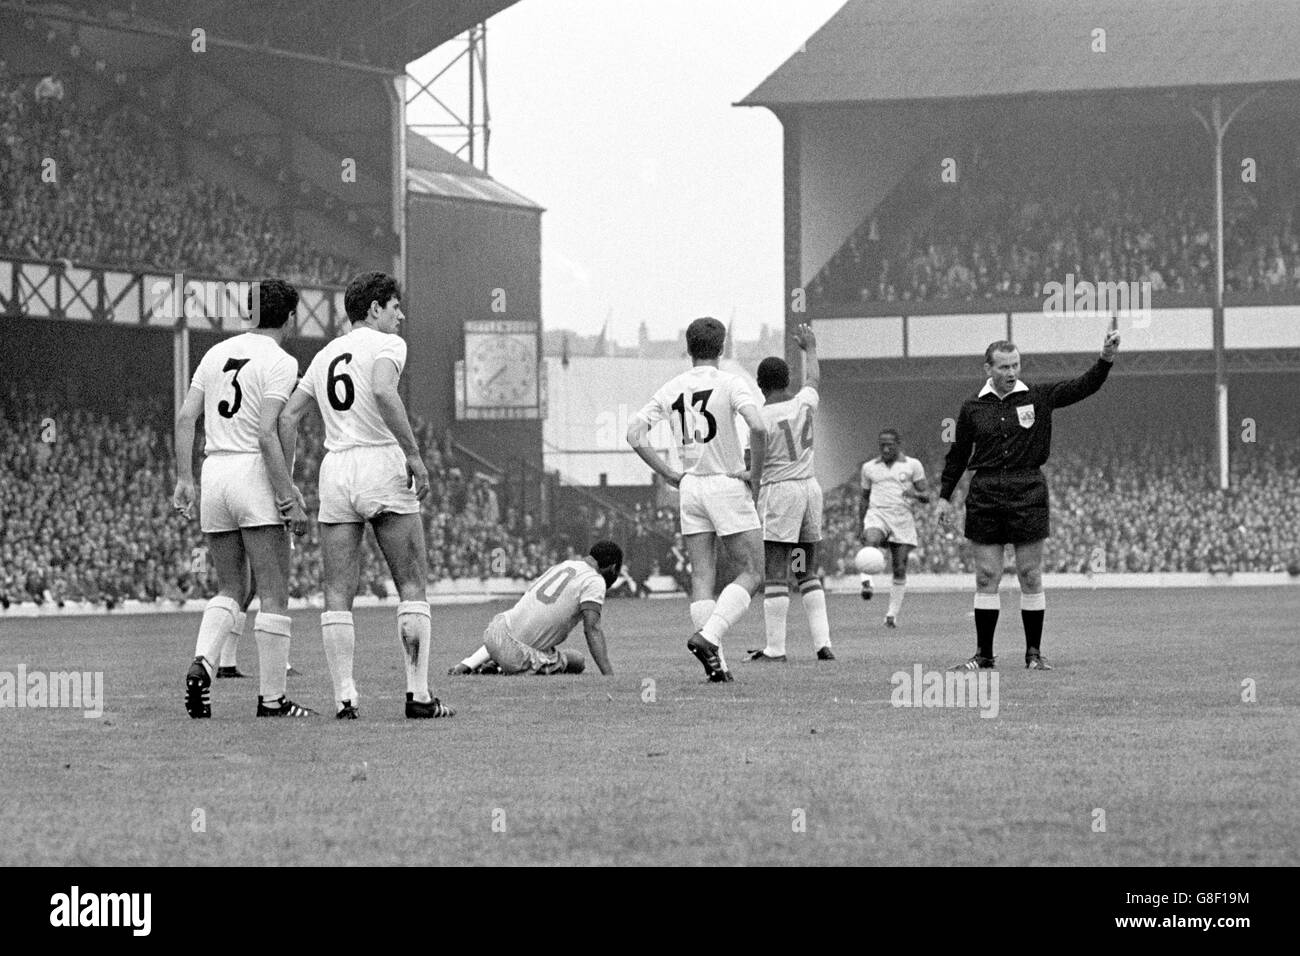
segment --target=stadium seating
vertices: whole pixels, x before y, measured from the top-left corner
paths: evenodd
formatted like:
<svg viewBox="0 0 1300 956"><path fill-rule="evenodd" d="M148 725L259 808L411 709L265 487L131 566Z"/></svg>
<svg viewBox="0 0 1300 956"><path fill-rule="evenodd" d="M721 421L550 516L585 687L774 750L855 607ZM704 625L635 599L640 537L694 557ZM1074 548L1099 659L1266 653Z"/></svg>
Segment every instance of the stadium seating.
<svg viewBox="0 0 1300 956"><path fill-rule="evenodd" d="M321 253L294 232L285 216L198 177L177 178L164 158L175 153L178 145L140 108L126 105L102 116L75 98L36 100L31 85L0 78L0 254L41 259L66 259L75 263L221 276L277 275L295 283L343 283L359 270L356 265Z"/></svg>
<svg viewBox="0 0 1300 956"><path fill-rule="evenodd" d="M212 595L216 579L203 559L199 525L172 512L171 420L166 406L135 401L118 411L80 407L7 383L0 397L0 604L86 601L113 607L126 600L183 602ZM1100 457L1061 446L1049 466L1053 496L1053 536L1047 545L1045 571L1284 571L1296 558L1295 528L1300 527L1300 441L1270 443L1235 458L1233 491L1218 492L1205 444L1159 432L1116 439ZM462 462L423 424L416 429L431 475L431 497L425 508L431 582L500 577L532 578L556 561L580 552L594 535L623 541L634 578L641 582L655 570L685 583L685 566L673 552L676 512L644 506L629 518L590 506L577 515L576 530L543 527L537 518L504 502L494 482ZM844 573L859 545L858 489L848 484L827 494L826 544L820 561L823 573ZM911 560L914 572L970 572L968 547L959 533L938 528L931 509L917 508L920 543ZM302 599L318 592L321 567L318 532L314 525L292 553L291 595ZM314 514L317 469L323 452L318 422L304 427L297 472ZM392 593L373 538L369 535L359 594ZM939 451L920 455L936 477L943 460Z"/></svg>
<svg viewBox="0 0 1300 956"><path fill-rule="evenodd" d="M895 302L1040 297L1045 282L1063 281L1068 273L1090 281L1150 281L1152 292L1205 292L1214 286L1212 176L1203 142L1130 143L1080 149L1037 147L1033 158L990 149L968 158L956 184L935 186L931 165L920 163L894 191L899 201L885 200L828 261L808 287L811 301L828 303ZM1225 290L1233 292L1300 289L1300 236L1294 216L1300 196L1300 160L1292 150L1268 145L1277 138L1242 130L1239 135L1266 176L1245 184L1228 171L1225 198Z"/></svg>

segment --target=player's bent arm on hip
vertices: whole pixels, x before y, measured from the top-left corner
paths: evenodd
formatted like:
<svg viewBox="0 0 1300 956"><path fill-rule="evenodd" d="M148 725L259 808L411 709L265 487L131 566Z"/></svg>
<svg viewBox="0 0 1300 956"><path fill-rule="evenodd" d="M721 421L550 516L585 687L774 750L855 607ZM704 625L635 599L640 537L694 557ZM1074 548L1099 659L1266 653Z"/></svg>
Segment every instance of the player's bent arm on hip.
<svg viewBox="0 0 1300 956"><path fill-rule="evenodd" d="M373 388L377 407L383 421L398 442L405 456L408 470L415 483L415 491L418 499L422 500L428 496L430 484L427 468L424 463L408 417L397 388L399 374L397 366L391 359L386 360L382 358L375 363Z"/></svg>
<svg viewBox="0 0 1300 956"><path fill-rule="evenodd" d="M593 658L602 675L613 675L613 669L608 657L606 642L601 625L601 608L594 606L582 606L583 626L587 642Z"/></svg>
<svg viewBox="0 0 1300 956"><path fill-rule="evenodd" d="M190 516L194 499L193 448L197 421L203 413L204 393L192 385L188 391L174 425L174 452L177 478L173 496L173 506L186 516Z"/></svg>
<svg viewBox="0 0 1300 956"><path fill-rule="evenodd" d="M739 412L750 429L750 443L751 457L750 462L751 490L756 506L758 500L766 454L766 427L757 406L751 404L740 407Z"/></svg>
<svg viewBox="0 0 1300 956"><path fill-rule="evenodd" d="M628 443L638 455L651 469L662 477L673 487L678 487L684 473L676 471L668 466L649 443L650 425L639 418L634 418L630 425L626 437Z"/></svg>
<svg viewBox="0 0 1300 956"><path fill-rule="evenodd" d="M922 477L913 481L911 489L907 490L906 496L911 497L920 503L925 504L930 503L931 499L926 478Z"/></svg>

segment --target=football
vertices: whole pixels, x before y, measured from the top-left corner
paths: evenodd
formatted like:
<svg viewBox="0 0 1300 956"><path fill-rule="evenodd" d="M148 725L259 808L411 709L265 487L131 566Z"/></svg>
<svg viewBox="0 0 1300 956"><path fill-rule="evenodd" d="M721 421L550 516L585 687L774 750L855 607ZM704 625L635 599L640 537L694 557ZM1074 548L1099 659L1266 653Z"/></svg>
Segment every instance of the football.
<svg viewBox="0 0 1300 956"><path fill-rule="evenodd" d="M886 567L886 558L882 550L871 545L863 548L856 554L854 563L858 571L863 574L872 575L878 574L884 571Z"/></svg>

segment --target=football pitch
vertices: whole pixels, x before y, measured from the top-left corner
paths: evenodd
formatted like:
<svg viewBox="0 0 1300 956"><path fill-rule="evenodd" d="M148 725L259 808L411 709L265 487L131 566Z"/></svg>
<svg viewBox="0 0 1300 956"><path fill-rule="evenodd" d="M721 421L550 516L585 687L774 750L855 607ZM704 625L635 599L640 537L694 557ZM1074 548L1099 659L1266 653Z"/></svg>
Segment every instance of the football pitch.
<svg viewBox="0 0 1300 956"><path fill-rule="evenodd" d="M356 665L362 720L256 720L256 679L215 681L212 720L188 720L181 699L198 616L155 615L9 620L0 623L0 671L103 671L104 714L90 720L78 709L0 709L0 865L246 865L451 864L1296 865L1300 859L1300 588L1050 592L1044 651L1056 670L1026 672L1016 594L1005 593L996 649L1000 664L996 718L971 707L892 707L892 674L945 668L974 650L969 594L909 594L900 630L883 629L884 600L832 595L828 604L837 662L814 662L799 600L790 606L790 664L744 664L743 648L762 646L761 599L725 642L736 683L710 686L684 646L689 630L685 600L610 601L604 618L616 676L446 677L445 669L474 648L496 605L434 607L433 691L459 710L452 720L407 721L401 716L404 682L392 608L358 610ZM331 692L315 611L296 612L291 699L329 713ZM251 620L239 652L242 671L257 674ZM579 628L566 646L586 648Z"/></svg>

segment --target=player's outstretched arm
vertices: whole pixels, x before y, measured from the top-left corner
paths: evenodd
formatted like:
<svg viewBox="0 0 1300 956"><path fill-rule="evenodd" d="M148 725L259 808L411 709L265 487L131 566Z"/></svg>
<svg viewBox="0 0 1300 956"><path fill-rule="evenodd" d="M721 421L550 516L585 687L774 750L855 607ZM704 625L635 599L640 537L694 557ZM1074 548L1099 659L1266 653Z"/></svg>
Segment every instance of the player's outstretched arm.
<svg viewBox="0 0 1300 956"><path fill-rule="evenodd" d="M804 386L819 390L820 384L820 372L815 334L810 324L802 324L796 328L793 336L805 355Z"/></svg>
<svg viewBox="0 0 1300 956"><path fill-rule="evenodd" d="M193 449L197 421L203 410L203 392L191 386L179 412L174 427L174 453L177 479L173 495L173 506L186 517L190 517L194 500Z"/></svg>
<svg viewBox="0 0 1300 956"><path fill-rule="evenodd" d="M613 669L608 657L606 643L601 624L601 612L599 608L584 607L582 611L585 636L593 658L602 674L607 676L613 674Z"/></svg>
<svg viewBox="0 0 1300 956"><path fill-rule="evenodd" d="M305 507L301 494L292 482L292 466L286 458L279 432L280 415L286 405L285 400L275 397L266 397L262 403L259 424L259 447L271 481L276 503L282 517L292 525L293 534L300 535L305 533L307 526Z"/></svg>
<svg viewBox="0 0 1300 956"><path fill-rule="evenodd" d="M678 487L683 474L669 467L663 460L649 442L650 425L638 418L634 418L629 427L626 437L628 443L643 461L673 487Z"/></svg>
<svg viewBox="0 0 1300 956"><path fill-rule="evenodd" d="M421 500L428 496L430 485L429 477L397 387L399 375L395 362L382 360L375 362L374 377L374 392L378 409L385 424L397 440L405 455L408 471L415 484L416 496Z"/></svg>

